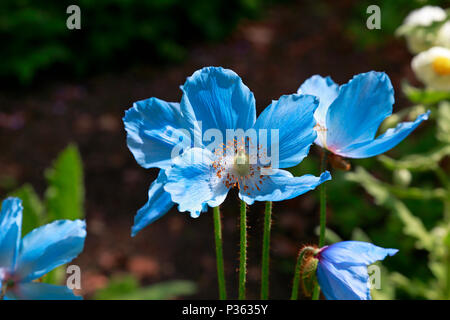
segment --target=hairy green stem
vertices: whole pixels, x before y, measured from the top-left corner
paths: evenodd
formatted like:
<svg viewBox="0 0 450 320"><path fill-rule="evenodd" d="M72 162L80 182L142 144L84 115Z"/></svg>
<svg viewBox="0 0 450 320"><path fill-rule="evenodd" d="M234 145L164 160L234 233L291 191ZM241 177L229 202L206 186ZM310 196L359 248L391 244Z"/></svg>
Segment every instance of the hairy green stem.
<svg viewBox="0 0 450 320"><path fill-rule="evenodd" d="M319 188L320 188L320 225L319 244L319 248L323 247L325 243L326 218L326 184L322 183ZM324 148L321 160L320 173L325 172L327 165L327 152ZM314 300L318 300L320 295L320 290L318 284L315 285L312 298Z"/></svg>
<svg viewBox="0 0 450 320"><path fill-rule="evenodd" d="M270 249L270 239L272 219L271 220L272 212L272 202L267 200L265 208L264 228L263 239L262 257L261 280L261 300L267 300L269 292L269 271Z"/></svg>
<svg viewBox="0 0 450 320"><path fill-rule="evenodd" d="M224 268L223 249L222 231L221 222L220 209L218 206L213 208L214 225L215 243L216 255L217 271L219 292L219 296L220 300L226 300L227 296L226 292L226 288Z"/></svg>
<svg viewBox="0 0 450 320"><path fill-rule="evenodd" d="M292 289L290 300L297 300L298 297L299 285L301 274L301 268L303 261L304 255L308 252L314 252L317 250L313 247L308 246L303 248L302 248L299 252L294 273L294 275Z"/></svg>
<svg viewBox="0 0 450 320"><path fill-rule="evenodd" d="M247 228L246 207L246 203L241 200L240 213L240 256L239 279L239 300L244 300L246 296L246 277L247 269L246 271L247 263Z"/></svg>

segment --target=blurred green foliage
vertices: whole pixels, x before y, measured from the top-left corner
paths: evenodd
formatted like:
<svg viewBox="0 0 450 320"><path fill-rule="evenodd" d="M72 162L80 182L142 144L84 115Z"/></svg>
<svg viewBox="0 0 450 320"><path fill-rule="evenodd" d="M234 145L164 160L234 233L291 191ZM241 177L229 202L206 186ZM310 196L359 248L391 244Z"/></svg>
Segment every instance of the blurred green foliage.
<svg viewBox="0 0 450 320"><path fill-rule="evenodd" d="M138 60L177 61L186 55L186 46L194 40L220 40L231 31L239 19L246 17L254 17L269 0L189 0L95 0L62 1L2 0L0 4L0 38L3 44L0 53L0 79L17 80L22 83L30 83L38 72L57 67L57 71L81 74L93 69L101 70L120 63L130 64ZM81 10L81 30L67 30L66 19L70 16L66 12L67 6L77 4Z"/></svg>
<svg viewBox="0 0 450 320"><path fill-rule="evenodd" d="M84 219L85 214L83 209L84 195L83 170L81 157L77 148L75 145L70 145L60 153L52 166L46 172L46 176L48 184L43 201L30 184L25 184L8 195L22 199L23 205L23 213L22 234L26 235L32 230L55 220L68 219L72 220L79 219ZM58 284L64 279L65 273L65 266L60 266L44 276L44 282Z"/></svg>
<svg viewBox="0 0 450 320"><path fill-rule="evenodd" d="M431 5L444 7L448 5L448 0L379 0L375 1L371 0L362 0L360 1L355 1L355 5L351 10L347 25L345 27L348 34L354 39L356 44L362 48L384 45L389 37L393 37L396 30L402 23L407 14L413 10L426 5ZM381 29L376 29L368 31L366 27L366 20L371 15L366 12L369 5L378 5L381 10Z"/></svg>
<svg viewBox="0 0 450 320"><path fill-rule="evenodd" d="M95 296L93 298L96 300L164 300L173 299L182 296L191 295L197 292L196 284L190 281L174 280L155 284L145 287L140 287L136 278L131 275L125 275L123 276L117 275L110 280L107 287L96 292Z"/></svg>
<svg viewBox="0 0 450 320"><path fill-rule="evenodd" d="M450 172L449 168L450 150L450 97L447 92L440 92L424 89L415 88L404 82L403 93L414 104L397 112L383 122L380 128L381 133L403 121L412 121L421 113L431 109L430 119L426 121L406 139L386 154L377 157L364 159L349 159L353 168L347 172L331 168L332 180L327 185L327 208L329 217L326 243L329 244L345 240L367 241L386 248L396 248L400 250L398 254L378 264L381 271L381 290L372 290L373 299L450 299ZM318 158L308 157L298 166L291 170L296 176L319 171ZM312 194L318 198L318 191ZM285 269L289 274L292 269Z"/></svg>
<svg viewBox="0 0 450 320"><path fill-rule="evenodd" d="M364 239L380 246L397 248L401 250L394 258L383 262L387 268L382 268L382 290L372 290L375 299L413 298L418 299L450 299L450 176L446 161L450 156L450 102L442 97L442 92L435 92L404 86L404 94L419 105L414 105L392 116L388 122L389 127L404 119L411 120L426 109L432 110L430 120L410 137L390 152L394 157L383 155L371 160L353 160L354 168L349 172L334 172L333 183L328 184L329 206L333 213L330 226L339 233L330 232L328 240L332 242L339 241L341 234L343 239L361 240L362 229L364 232ZM370 197L354 197L354 193L359 193L357 185L361 186Z"/></svg>

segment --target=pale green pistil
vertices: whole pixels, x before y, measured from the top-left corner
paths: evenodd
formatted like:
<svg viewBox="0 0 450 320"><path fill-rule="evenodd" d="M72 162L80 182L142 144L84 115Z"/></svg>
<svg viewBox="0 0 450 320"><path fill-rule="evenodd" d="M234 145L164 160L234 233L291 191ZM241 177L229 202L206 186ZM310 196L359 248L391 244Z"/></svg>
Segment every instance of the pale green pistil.
<svg viewBox="0 0 450 320"><path fill-rule="evenodd" d="M235 172L238 176L243 177L247 176L250 172L250 167L249 158L248 154L244 151L243 150L239 150L234 158L234 161L233 168Z"/></svg>

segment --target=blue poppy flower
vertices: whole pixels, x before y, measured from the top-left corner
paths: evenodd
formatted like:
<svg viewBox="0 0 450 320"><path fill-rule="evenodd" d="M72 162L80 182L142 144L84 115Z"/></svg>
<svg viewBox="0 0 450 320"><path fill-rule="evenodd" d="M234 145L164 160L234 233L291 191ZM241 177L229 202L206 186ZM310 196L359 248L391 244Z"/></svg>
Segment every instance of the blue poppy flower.
<svg viewBox="0 0 450 320"><path fill-rule="evenodd" d="M284 95L277 101L273 101L256 120L255 100L253 94L244 84L239 76L231 70L214 67L209 67L196 71L181 88L183 95L180 103L170 103L154 98L137 102L127 111L123 120L127 134L127 145L139 164L145 168L161 168L158 178L150 186L148 203L137 213L132 231L133 236L140 230L163 215L176 203L180 212L189 211L193 217L197 217L208 205L213 207L221 204L232 187L239 187L239 197L249 205L255 201L279 201L295 197L315 188L319 184L331 178L329 172L323 172L319 178L308 174L298 178L283 169L294 166L301 162L308 153L311 145L316 138L314 112L320 103L315 96L300 94ZM267 146L260 154L271 155L277 153L279 164L268 169L258 157L254 162L249 151L250 145L257 145L261 137L241 139L229 138L228 134L230 130L236 132L267 132L269 139L278 135L279 144ZM215 140L209 134L212 130L224 138L223 145L214 145Z"/></svg>
<svg viewBox="0 0 450 320"><path fill-rule="evenodd" d="M414 122L405 122L398 124L396 128L389 129L383 134L375 138L378 129L383 120L392 114L392 108L394 101L394 91L389 78L385 73L372 71L354 76L348 83L341 86L337 85L330 77L312 76L301 85L298 92L317 96L320 100L320 104L315 113L318 135L316 144L340 156L351 158L365 158L375 156L385 152L394 147L410 134L422 121L428 119L429 111L418 116Z"/></svg>
<svg viewBox="0 0 450 320"><path fill-rule="evenodd" d="M23 209L21 200L17 198L8 198L3 201L0 216L0 288L4 299L45 300L68 300L81 299L65 286L60 286L32 281L40 278L55 268L71 261L82 251L86 234L85 222L80 220L60 220L35 229L21 239L22 213Z"/></svg>
<svg viewBox="0 0 450 320"><path fill-rule="evenodd" d="M316 257L318 260L317 277L320 287L326 299L333 300L371 300L368 271L367 266L377 261L382 260L387 256L394 256L398 251L397 249L387 249L376 246L370 243L355 241L345 241L322 247Z"/></svg>

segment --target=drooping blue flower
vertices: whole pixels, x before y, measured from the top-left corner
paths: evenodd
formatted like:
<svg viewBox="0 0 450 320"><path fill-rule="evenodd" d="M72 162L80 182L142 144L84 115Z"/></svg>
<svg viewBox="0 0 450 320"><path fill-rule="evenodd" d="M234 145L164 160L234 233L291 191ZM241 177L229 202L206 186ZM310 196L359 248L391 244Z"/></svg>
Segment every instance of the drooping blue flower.
<svg viewBox="0 0 450 320"><path fill-rule="evenodd" d="M405 122L398 124L396 128L392 128L375 138L378 129L383 120L392 114L392 108L394 101L394 91L389 78L385 73L372 71L354 76L347 84L339 86L329 77L324 78L318 75L313 76L307 80L300 86L298 93L311 94L320 98L320 104L315 113L318 135L316 144L340 156L351 158L365 158L375 156L385 152L394 147L410 134L422 121L428 119L429 111L418 116L414 122Z"/></svg>
<svg viewBox="0 0 450 320"><path fill-rule="evenodd" d="M370 243L357 241L343 241L321 248L319 252L316 256L318 260L317 273L317 278L321 289L326 299L333 300L370 300L371 298L367 266L377 261L382 260L387 256L394 256L398 251L397 249L387 249L376 246Z"/></svg>
<svg viewBox="0 0 450 320"><path fill-rule="evenodd" d="M0 290L5 299L11 300L15 299L26 300L77 300L82 298L74 295L72 291L65 286L52 285L44 283L34 282L55 268L71 261L83 250L86 233L84 221L78 220L73 221L67 220L59 220L35 229L21 239L22 213L23 209L21 200L17 198L8 198L3 201L0 214Z"/></svg>
<svg viewBox="0 0 450 320"><path fill-rule="evenodd" d="M127 134L127 145L139 164L145 168L161 168L158 178L150 185L148 203L138 211L132 231L133 236L144 227L162 216L176 203L180 212L189 211L194 218L208 206L219 206L224 200L230 188L239 187L239 197L248 204L258 201L279 201L295 197L313 189L318 185L331 178L328 172L323 172L319 178L308 174L298 178L283 169L294 166L301 162L308 153L311 145L316 138L314 114L319 102L315 96L300 94L284 95L277 101L273 101L256 120L255 100L253 94L243 83L240 77L231 70L214 67L209 67L196 71L181 88L183 93L180 104L167 102L154 98L137 102L127 111L123 120ZM242 140L229 139L227 132L240 129L244 132L251 130L258 132L268 132L268 140L273 137L272 130L277 130L279 144L275 146L269 145L263 152L266 156L278 153L278 165L269 169L262 164L259 158L255 161L250 161L249 145L258 145L260 136L253 140L247 136ZM224 144L213 148L208 147L215 140L208 135L212 131L220 133ZM231 157L228 152L231 148L234 152Z"/></svg>

